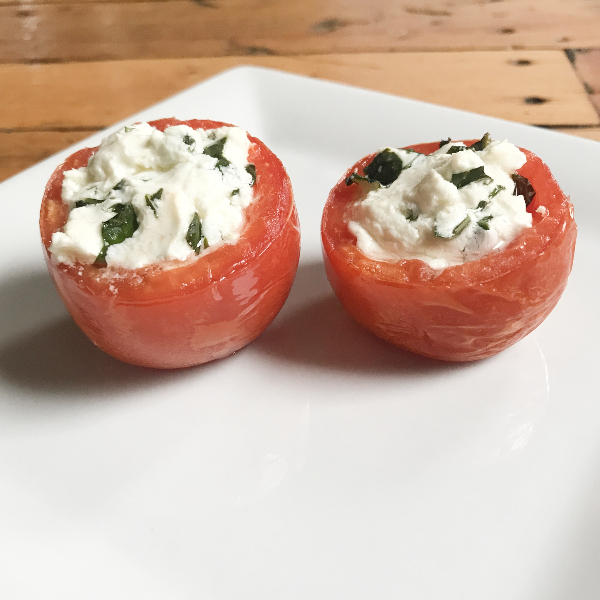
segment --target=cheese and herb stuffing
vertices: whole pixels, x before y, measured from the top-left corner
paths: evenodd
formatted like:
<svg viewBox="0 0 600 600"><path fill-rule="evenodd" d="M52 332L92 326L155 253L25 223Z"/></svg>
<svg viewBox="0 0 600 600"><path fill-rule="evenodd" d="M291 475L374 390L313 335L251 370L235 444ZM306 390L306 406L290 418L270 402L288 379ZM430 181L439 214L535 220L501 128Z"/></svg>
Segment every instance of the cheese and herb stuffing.
<svg viewBox="0 0 600 600"><path fill-rule="evenodd" d="M244 226L244 210L253 200L253 186L256 175L254 164L248 164L249 138L241 128L224 126L213 130L193 129L187 125L168 126L163 133L145 122L120 129L105 139L86 167L66 171L63 184L62 199L71 209L64 229L55 232L49 249L55 262L70 264L95 264L133 269L164 261L184 261L214 246L236 242Z"/></svg>
<svg viewBox="0 0 600 600"><path fill-rule="evenodd" d="M478 259L492 251L502 249L518 236L520 232L532 226L532 215L525 210L535 194L528 180L515 172L526 163L526 157L518 148L506 141L492 141L487 133L482 139L469 146L461 142L442 141L438 150L427 156L410 150L387 148L380 151L364 169L364 176L354 172L346 180L347 185L357 184L366 186L368 194L350 206L347 214L348 228L356 236L358 248L370 259L391 262L407 259L420 259L436 270Z"/></svg>

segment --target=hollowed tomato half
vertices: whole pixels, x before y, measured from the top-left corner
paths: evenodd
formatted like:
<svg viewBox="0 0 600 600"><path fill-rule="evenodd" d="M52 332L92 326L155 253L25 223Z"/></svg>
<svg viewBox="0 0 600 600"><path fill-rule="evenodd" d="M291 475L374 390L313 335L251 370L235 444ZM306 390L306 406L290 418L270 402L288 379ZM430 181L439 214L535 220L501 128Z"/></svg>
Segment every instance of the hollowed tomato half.
<svg viewBox="0 0 600 600"><path fill-rule="evenodd" d="M492 356L515 343L536 328L554 308L565 288L573 263L576 235L573 207L542 160L527 150L523 150L528 160L518 172L531 182L537 193L527 209L532 214L533 224L503 249L488 254L480 259L447 268L438 274L421 260L411 259L390 263L369 259L356 247L356 239L347 226L348 208L365 193L358 185L346 185L345 178L356 170L362 174L374 155L367 156L351 167L331 191L324 210L321 229L324 259L328 278L337 297L356 321L384 340L418 354L447 361L472 361ZM439 142L412 146L418 152L429 154L439 148Z"/></svg>
<svg viewBox="0 0 600 600"><path fill-rule="evenodd" d="M253 201L245 210L245 226L237 243L220 245L182 263L158 264L136 269L57 263L49 250L53 233L65 225L69 210L61 198L64 172L84 166L98 148L79 149L58 167L47 184L41 205L40 229L46 263L59 294L77 324L94 344L117 359L136 365L159 368L177 368L200 364L229 355L251 342L270 324L284 304L294 279L299 259L300 243L299 223L290 180L280 160L258 139L252 137L248 160L257 167ZM149 123L161 131L170 126L184 124L196 129L214 129L228 124L206 120L178 120L170 117Z"/></svg>

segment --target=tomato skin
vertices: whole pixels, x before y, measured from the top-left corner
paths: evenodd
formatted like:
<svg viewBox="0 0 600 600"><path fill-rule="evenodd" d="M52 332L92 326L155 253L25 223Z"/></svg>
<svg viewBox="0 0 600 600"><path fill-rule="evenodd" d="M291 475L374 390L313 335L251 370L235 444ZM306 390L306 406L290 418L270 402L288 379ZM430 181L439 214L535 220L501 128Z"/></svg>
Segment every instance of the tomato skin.
<svg viewBox="0 0 600 600"><path fill-rule="evenodd" d="M87 165L89 158L98 148L80 150L69 157L54 173L47 184L40 212L40 228L45 260L60 296L76 322L93 343L112 356L127 363L156 368L180 368L199 364L227 356L251 342L271 323L285 302L296 274L300 248L299 222L289 178L279 159L258 139L250 137L251 145L248 161L257 165L253 201L245 211L246 224L237 243L223 245L182 263L172 263L169 268L153 265L138 269L59 264L53 260L49 248L53 233L63 227L68 217L68 206L60 199L65 171ZM170 125L187 124L193 128L213 129L227 124L221 122L193 120L162 119L149 123L161 131Z"/></svg>
<svg viewBox="0 0 600 600"><path fill-rule="evenodd" d="M336 295L356 321L386 341L421 355L446 361L465 362L489 357L512 345L536 328L550 313L564 291L572 266L575 248L576 230L572 206L544 163L531 152L522 149L528 160L518 172L528 178L537 192L528 208L533 220L532 227L525 230L503 250L491 253L478 260L447 268L436 277L432 269L421 260L413 259L389 263L369 259L356 247L356 239L350 232L344 219L348 207L362 196L358 185L345 186L345 177L358 170L361 174L374 155L367 156L353 166L331 191L324 210L321 227L324 259L328 278ZM439 148L439 142L412 146L417 151L428 154ZM535 211L543 205L547 212L543 215Z"/></svg>

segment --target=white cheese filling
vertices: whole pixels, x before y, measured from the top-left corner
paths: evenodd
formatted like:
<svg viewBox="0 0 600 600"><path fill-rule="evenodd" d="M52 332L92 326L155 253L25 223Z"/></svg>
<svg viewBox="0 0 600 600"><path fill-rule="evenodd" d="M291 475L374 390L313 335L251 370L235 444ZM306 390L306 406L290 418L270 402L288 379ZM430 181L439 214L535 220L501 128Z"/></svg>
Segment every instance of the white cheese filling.
<svg viewBox="0 0 600 600"><path fill-rule="evenodd" d="M244 209L253 201L251 166L247 171L250 143L247 133L238 127L223 127L212 130L193 129L186 125L169 126L163 133L146 123L125 127L107 137L85 167L65 172L61 199L71 208L64 230L53 233L50 251L55 262L71 264L92 264L103 254L107 265L133 269L164 261L184 261L207 248L237 241L244 225ZM128 203L132 205L137 227L131 236L131 224L125 240L107 242L111 233L107 229ZM191 235L192 221L201 224L201 234Z"/></svg>
<svg viewBox="0 0 600 600"><path fill-rule="evenodd" d="M405 150L389 149L400 157L403 167L398 178L387 187L374 188L362 199L351 206L347 216L349 229L356 236L358 248L368 257L374 260L394 262L404 259L421 259L436 270L478 259L493 250L501 249L515 239L522 230L532 226L532 217L527 211L524 197L513 195L515 184L511 175L526 163L526 157L518 148L506 141L494 141L480 151L468 149L460 142L449 142L429 156ZM470 170L473 174L465 180L482 175L477 180L464 184L459 180Z"/></svg>

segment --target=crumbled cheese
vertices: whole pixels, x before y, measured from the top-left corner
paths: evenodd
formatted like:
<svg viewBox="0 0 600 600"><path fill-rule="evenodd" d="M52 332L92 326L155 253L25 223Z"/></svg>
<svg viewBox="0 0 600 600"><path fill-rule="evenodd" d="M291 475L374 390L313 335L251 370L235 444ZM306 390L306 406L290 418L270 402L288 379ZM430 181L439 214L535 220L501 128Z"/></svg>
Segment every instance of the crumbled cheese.
<svg viewBox="0 0 600 600"><path fill-rule="evenodd" d="M421 259L436 270L478 259L491 251L507 246L524 228L531 227L532 217L526 210L524 197L512 195L515 188L511 175L526 163L526 157L518 148L506 141L492 142L481 151L466 149L462 142L449 142L429 156L405 150L390 149L402 159L402 170L396 180L387 187L375 187L362 199L351 206L347 216L349 229L356 236L358 249L374 260L393 262L404 259ZM461 186L460 180L463 175L478 168L481 178Z"/></svg>
<svg viewBox="0 0 600 600"><path fill-rule="evenodd" d="M50 250L55 261L70 264L93 264L104 247L106 264L132 269L163 261L184 261L207 246L236 242L244 225L244 209L251 203L253 176L247 171L250 142L246 132L236 127L223 127L212 130L193 129L186 125L169 126L163 133L146 123L125 127L107 137L85 167L65 172L62 197L69 206L70 213L64 229L53 234ZM102 235L102 223L112 219L122 206L133 204L138 227L130 237L107 247ZM188 231L196 213L201 221L202 243L193 249L188 240ZM223 138L227 139L218 158L202 152Z"/></svg>

